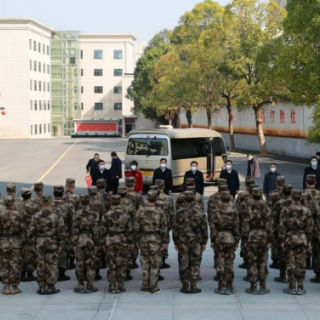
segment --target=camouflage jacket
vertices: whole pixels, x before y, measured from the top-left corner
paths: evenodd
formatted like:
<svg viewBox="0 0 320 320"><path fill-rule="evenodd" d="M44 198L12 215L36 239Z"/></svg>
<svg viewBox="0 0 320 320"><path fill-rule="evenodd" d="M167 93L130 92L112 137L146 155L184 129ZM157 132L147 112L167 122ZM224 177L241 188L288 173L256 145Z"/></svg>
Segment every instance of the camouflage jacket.
<svg viewBox="0 0 320 320"><path fill-rule="evenodd" d="M126 198L122 198L121 201L120 205L122 210L123 210L131 217L132 223L133 223L135 216L136 212L136 208L132 201L131 200ZM112 211L112 208L111 209Z"/></svg>
<svg viewBox="0 0 320 320"><path fill-rule="evenodd" d="M76 211L73 217L71 233L72 235L71 240L73 246L82 247L88 247L99 246L99 237L100 233L99 226L100 219L98 213L94 211L88 206Z"/></svg>
<svg viewBox="0 0 320 320"><path fill-rule="evenodd" d="M243 230L244 224L245 214L250 206L254 204L254 201L252 197L248 197L241 203L240 208L240 209L238 212L239 217L240 231L241 237L243 234Z"/></svg>
<svg viewBox="0 0 320 320"><path fill-rule="evenodd" d="M144 200L141 194L139 193L137 193L131 190L128 190L127 193L126 197L133 202L137 210L142 207L145 206Z"/></svg>
<svg viewBox="0 0 320 320"><path fill-rule="evenodd" d="M42 195L36 194L35 195L35 196L30 200L41 208L42 204Z"/></svg>
<svg viewBox="0 0 320 320"><path fill-rule="evenodd" d="M71 202L62 198L56 198L53 202L53 208L52 210L57 213L63 218L64 224L65 238L70 238L71 233L71 229L73 216L75 212L73 205Z"/></svg>
<svg viewBox="0 0 320 320"><path fill-rule="evenodd" d="M249 191L246 191L239 193L236 201L236 206L239 213L241 211L241 207L242 203L250 199L252 199L252 197Z"/></svg>
<svg viewBox="0 0 320 320"><path fill-rule="evenodd" d="M317 244L318 246L320 243L320 201L315 201L312 206L312 212L311 212L314 219L314 240Z"/></svg>
<svg viewBox="0 0 320 320"><path fill-rule="evenodd" d="M197 244L206 245L208 240L208 228L206 216L202 210L199 210L196 205L192 204L190 205L186 205L182 208L177 211L175 217L173 227L173 238L174 244L178 246L180 243L193 244Z"/></svg>
<svg viewBox="0 0 320 320"><path fill-rule="evenodd" d="M65 241L65 228L63 219L61 215L51 210L43 210L36 213L32 217L28 234L29 241L34 245L36 244L38 249L49 251L54 251L58 249L58 247L64 247Z"/></svg>
<svg viewBox="0 0 320 320"><path fill-rule="evenodd" d="M74 193L75 192L68 191L66 193L65 191L64 198L72 203L75 210L76 211L78 211L80 208L80 196Z"/></svg>
<svg viewBox="0 0 320 320"><path fill-rule="evenodd" d="M144 207L140 207L136 214L134 223L134 227L135 241L139 243L153 243L161 245L162 244L169 244L169 239L167 225L167 221L166 216L163 211L156 207L156 205L147 203Z"/></svg>
<svg viewBox="0 0 320 320"><path fill-rule="evenodd" d="M271 211L268 207L266 203L262 201L254 202L247 207L244 213L242 234L246 242L253 243L262 243L266 244L270 243L274 243L273 230L273 225Z"/></svg>
<svg viewBox="0 0 320 320"><path fill-rule="evenodd" d="M109 211L103 215L101 224L102 236L105 240L105 245L107 246L118 245L127 246L133 242L133 229L132 220L129 214L124 210L119 207L115 207L115 208Z"/></svg>
<svg viewBox="0 0 320 320"><path fill-rule="evenodd" d="M167 219L169 231L173 229L172 228L174 217L174 203L171 197L160 191L159 200L164 202L167 203L167 211L165 212Z"/></svg>
<svg viewBox="0 0 320 320"><path fill-rule="evenodd" d="M311 212L310 210L302 206L298 203L292 203L290 206L284 207L281 213L280 219L279 236L281 243L285 243L285 247L295 247L301 245L307 246L308 242L312 242L313 234L314 223Z"/></svg>
<svg viewBox="0 0 320 320"><path fill-rule="evenodd" d="M100 222L102 218L102 217L106 211L105 212L105 207L100 201L97 196L90 196L90 201L89 206L91 210L98 214L99 220Z"/></svg>
<svg viewBox="0 0 320 320"><path fill-rule="evenodd" d="M103 209L103 213L104 213L110 210L110 195L106 192L103 190L99 191L98 192L98 200L99 200L101 204Z"/></svg>
<svg viewBox="0 0 320 320"><path fill-rule="evenodd" d="M28 229L31 222L31 219L33 215L37 212L41 211L41 208L35 203L30 200L31 201L26 200L28 201L23 200L22 203L23 203L22 210L24 217L26 225L27 230Z"/></svg>
<svg viewBox="0 0 320 320"><path fill-rule="evenodd" d="M315 189L308 189L308 188L304 190L303 191L301 204L310 210L312 210L313 203L320 200L320 191Z"/></svg>
<svg viewBox="0 0 320 320"><path fill-rule="evenodd" d="M273 205L278 201L282 199L285 199L285 197L281 189L275 189L270 192L268 197L267 200L267 204L271 211L273 210Z"/></svg>
<svg viewBox="0 0 320 320"><path fill-rule="evenodd" d="M211 243L233 244L237 244L240 239L239 224L239 217L236 209L234 205L228 204L221 204L221 206L213 212L213 217L211 222L209 226L210 228Z"/></svg>
<svg viewBox="0 0 320 320"><path fill-rule="evenodd" d="M204 210L204 205L203 196L201 194L197 193L196 194L195 199L195 203L196 203L198 208L200 208L203 212ZM177 198L176 203L176 211L177 211L183 207L185 202L184 199L184 194L182 193L180 193Z"/></svg>
<svg viewBox="0 0 320 320"><path fill-rule="evenodd" d="M284 207L286 207L290 206L293 202L291 199L291 197L287 197L284 199L282 199L276 202L273 207L272 217L273 219L273 227L275 236L278 237L279 232L280 220L281 213Z"/></svg>
<svg viewBox="0 0 320 320"><path fill-rule="evenodd" d="M25 243L27 239L26 230L26 226L24 216L20 211L8 209L4 209L0 214L0 237L1 235L0 245L1 251L4 251L12 249L18 249L22 248Z"/></svg>

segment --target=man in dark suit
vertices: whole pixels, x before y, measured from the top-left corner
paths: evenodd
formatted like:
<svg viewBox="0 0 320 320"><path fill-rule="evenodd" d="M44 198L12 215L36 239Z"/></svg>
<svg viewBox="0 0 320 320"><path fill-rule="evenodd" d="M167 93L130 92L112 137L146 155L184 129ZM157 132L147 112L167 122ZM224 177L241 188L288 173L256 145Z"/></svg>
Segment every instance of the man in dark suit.
<svg viewBox="0 0 320 320"><path fill-rule="evenodd" d="M277 167L276 163L271 163L270 166L270 171L265 174L263 188L263 193L267 199L267 196L268 198L270 192L276 189L277 189L276 184L276 178L281 175L278 171L277 173Z"/></svg>
<svg viewBox="0 0 320 320"><path fill-rule="evenodd" d="M195 182L196 192L202 195L204 194L204 182L203 173L200 171L198 171L198 164L196 161L192 161L190 165L191 166L191 170L190 170L185 173L184 180L184 185L185 187L186 178L194 178Z"/></svg>
<svg viewBox="0 0 320 320"><path fill-rule="evenodd" d="M118 157L116 152L112 152L111 154L112 160L111 168L110 169L112 181L113 194L117 194L118 187L119 185L119 181L122 177L122 162L119 157Z"/></svg>
<svg viewBox="0 0 320 320"><path fill-rule="evenodd" d="M93 158L89 160L86 166L86 169L87 173L90 173L92 181L92 185L96 185L97 178L96 178L95 174L98 169L99 162L104 161L102 160L101 160L98 153L96 153Z"/></svg>
<svg viewBox="0 0 320 320"><path fill-rule="evenodd" d="M317 157L311 157L310 160L310 166L306 167L304 172L303 183L303 189L307 189L306 180L307 175L316 175L316 187L315 187L318 191L320 188L320 166L318 165L318 161Z"/></svg>
<svg viewBox="0 0 320 320"><path fill-rule="evenodd" d="M95 171L95 175L97 178L97 180L102 179L106 180L106 192L111 193L112 193L113 190L112 181L111 171L107 169L104 161L101 161L99 164L98 168Z"/></svg>
<svg viewBox="0 0 320 320"><path fill-rule="evenodd" d="M168 195L168 194L172 192L173 184L172 171L166 167L167 165L167 160L164 158L163 157L160 161L160 167L154 170L153 177L153 185L155 185L155 182L157 179L166 181L165 182L164 193Z"/></svg>
<svg viewBox="0 0 320 320"><path fill-rule="evenodd" d="M227 182L229 190L233 197L235 197L239 192L240 186L240 182L238 172L232 168L233 164L234 163L230 160L229 159L226 163L226 169L221 172L220 177L220 178L228 180L227 181Z"/></svg>

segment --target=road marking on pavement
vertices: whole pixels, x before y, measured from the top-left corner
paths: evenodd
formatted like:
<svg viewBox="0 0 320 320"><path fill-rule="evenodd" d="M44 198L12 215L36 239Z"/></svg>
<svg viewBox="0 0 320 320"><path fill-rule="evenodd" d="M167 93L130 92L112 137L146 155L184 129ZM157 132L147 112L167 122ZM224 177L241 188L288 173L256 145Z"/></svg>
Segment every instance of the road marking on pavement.
<svg viewBox="0 0 320 320"><path fill-rule="evenodd" d="M77 139L68 149L64 152L50 168L36 181L38 182L42 182L42 181L56 166L62 159L74 146L78 141Z"/></svg>
<svg viewBox="0 0 320 320"><path fill-rule="evenodd" d="M118 302L118 298L119 299L117 295L113 303L113 304L108 320L112 320L113 318L114 313Z"/></svg>

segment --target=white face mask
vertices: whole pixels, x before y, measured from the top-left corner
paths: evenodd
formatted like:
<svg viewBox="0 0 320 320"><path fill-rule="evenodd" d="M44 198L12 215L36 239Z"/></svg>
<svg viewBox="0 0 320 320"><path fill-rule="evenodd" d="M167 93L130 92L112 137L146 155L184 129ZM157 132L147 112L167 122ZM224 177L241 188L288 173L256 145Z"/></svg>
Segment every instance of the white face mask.
<svg viewBox="0 0 320 320"><path fill-rule="evenodd" d="M101 171L105 169L105 165L101 165L99 166Z"/></svg>
<svg viewBox="0 0 320 320"><path fill-rule="evenodd" d="M270 168L271 172L275 172L276 170L276 168Z"/></svg>
<svg viewBox="0 0 320 320"><path fill-rule="evenodd" d="M193 172L197 171L197 167L196 166L192 166L191 169Z"/></svg>
<svg viewBox="0 0 320 320"><path fill-rule="evenodd" d="M166 168L166 164L164 163L162 163L160 164L161 168Z"/></svg>
<svg viewBox="0 0 320 320"><path fill-rule="evenodd" d="M133 171L136 171L137 167L134 165L132 165L131 168Z"/></svg>
<svg viewBox="0 0 320 320"><path fill-rule="evenodd" d="M233 169L232 168L232 166L230 165L226 165L226 169L229 170Z"/></svg>

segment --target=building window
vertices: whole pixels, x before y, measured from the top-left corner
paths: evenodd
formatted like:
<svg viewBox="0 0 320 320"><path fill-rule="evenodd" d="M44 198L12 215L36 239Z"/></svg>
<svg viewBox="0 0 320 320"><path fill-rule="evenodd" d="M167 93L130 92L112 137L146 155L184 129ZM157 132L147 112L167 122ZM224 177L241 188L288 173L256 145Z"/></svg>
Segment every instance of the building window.
<svg viewBox="0 0 320 320"><path fill-rule="evenodd" d="M41 62L39 62L38 65L38 71L41 72Z"/></svg>
<svg viewBox="0 0 320 320"><path fill-rule="evenodd" d="M39 91L41 91L41 81L39 81Z"/></svg>
<svg viewBox="0 0 320 320"><path fill-rule="evenodd" d="M37 100L35 100L34 103L34 110L37 111Z"/></svg>
<svg viewBox="0 0 320 320"><path fill-rule="evenodd" d="M47 72L46 71L46 65L47 64L43 63L43 73Z"/></svg>
<svg viewBox="0 0 320 320"><path fill-rule="evenodd" d="M30 91L32 91L32 80L30 80Z"/></svg>
<svg viewBox="0 0 320 320"><path fill-rule="evenodd" d="M39 110L42 110L42 101L39 100Z"/></svg>
<svg viewBox="0 0 320 320"><path fill-rule="evenodd" d="M103 76L103 69L94 69L94 76Z"/></svg>
<svg viewBox="0 0 320 320"><path fill-rule="evenodd" d="M43 44L43 54L45 54L45 44Z"/></svg>
<svg viewBox="0 0 320 320"><path fill-rule="evenodd" d="M41 53L41 45L42 44L38 43L38 52Z"/></svg>
<svg viewBox="0 0 320 320"><path fill-rule="evenodd" d="M77 103L74 103L74 110L77 110L78 108Z"/></svg>
<svg viewBox="0 0 320 320"><path fill-rule="evenodd" d="M36 51L36 41L34 41L34 51Z"/></svg>
<svg viewBox="0 0 320 320"><path fill-rule="evenodd" d="M83 69L81 69L81 76L83 76L84 72L83 73Z"/></svg>
<svg viewBox="0 0 320 320"><path fill-rule="evenodd" d="M37 91L37 82L38 81L34 80L34 91Z"/></svg>
<svg viewBox="0 0 320 320"><path fill-rule="evenodd" d="M103 93L103 87L101 86L95 86L94 89L94 93L99 93L99 94Z"/></svg>
<svg viewBox="0 0 320 320"><path fill-rule="evenodd" d="M48 75L50 71L49 64L47 66L47 73Z"/></svg>
<svg viewBox="0 0 320 320"><path fill-rule="evenodd" d="M81 59L83 59L83 49L82 51L81 49L80 54Z"/></svg>
<svg viewBox="0 0 320 320"><path fill-rule="evenodd" d="M103 59L103 50L94 50L94 59Z"/></svg>
<svg viewBox="0 0 320 320"><path fill-rule="evenodd" d="M50 50L48 45L47 48L47 55L50 55L49 50Z"/></svg>
<svg viewBox="0 0 320 320"><path fill-rule="evenodd" d="M123 59L123 51L121 50L114 50L114 59Z"/></svg>
<svg viewBox="0 0 320 320"><path fill-rule="evenodd" d="M84 93L84 88L85 87L81 86L81 93Z"/></svg>
<svg viewBox="0 0 320 320"><path fill-rule="evenodd" d="M94 110L103 110L103 103L95 103Z"/></svg>
<svg viewBox="0 0 320 320"><path fill-rule="evenodd" d="M48 109L47 108L46 101L44 101L44 110Z"/></svg>
<svg viewBox="0 0 320 320"><path fill-rule="evenodd" d="M45 93L46 89L46 84L47 83L43 82L43 90Z"/></svg>
<svg viewBox="0 0 320 320"><path fill-rule="evenodd" d="M47 86L47 92L50 92L50 83L48 81Z"/></svg>
<svg viewBox="0 0 320 320"><path fill-rule="evenodd" d="M46 133L46 124L44 124L44 133Z"/></svg>
<svg viewBox="0 0 320 320"><path fill-rule="evenodd" d="M48 123L48 133L50 133L50 123Z"/></svg>
<svg viewBox="0 0 320 320"><path fill-rule="evenodd" d="M121 69L114 69L114 76L122 76L123 72L123 70Z"/></svg>
<svg viewBox="0 0 320 320"><path fill-rule="evenodd" d="M38 62L34 61L34 71L37 71L37 63Z"/></svg>
<svg viewBox="0 0 320 320"><path fill-rule="evenodd" d="M74 57L70 57L70 64L75 64L76 62L76 58Z"/></svg>
<svg viewBox="0 0 320 320"><path fill-rule="evenodd" d="M33 125L30 126L30 132L32 136L33 134Z"/></svg>
<svg viewBox="0 0 320 320"><path fill-rule="evenodd" d="M32 41L33 40L29 39L29 49L32 50Z"/></svg>
<svg viewBox="0 0 320 320"><path fill-rule="evenodd" d="M50 101L48 101L48 110L50 110ZM49 132L50 132L50 131L49 130Z"/></svg>
<svg viewBox="0 0 320 320"><path fill-rule="evenodd" d="M84 105L85 104L81 103L81 110L84 110Z"/></svg>
<svg viewBox="0 0 320 320"><path fill-rule="evenodd" d="M37 135L37 127L39 126L35 125L35 135Z"/></svg>
<svg viewBox="0 0 320 320"><path fill-rule="evenodd" d="M40 123L39 128L39 134L42 134L42 125Z"/></svg>
<svg viewBox="0 0 320 320"><path fill-rule="evenodd" d="M114 89L114 94L122 94L122 86L115 86Z"/></svg>
<svg viewBox="0 0 320 320"><path fill-rule="evenodd" d="M114 110L122 110L122 103L114 103Z"/></svg>
<svg viewBox="0 0 320 320"><path fill-rule="evenodd" d="M32 60L30 60L30 71L32 71Z"/></svg>
<svg viewBox="0 0 320 320"><path fill-rule="evenodd" d="M33 100L30 100L30 109L32 112L33 108Z"/></svg>

